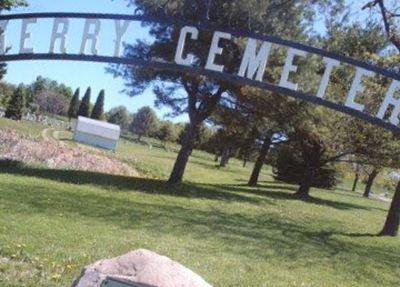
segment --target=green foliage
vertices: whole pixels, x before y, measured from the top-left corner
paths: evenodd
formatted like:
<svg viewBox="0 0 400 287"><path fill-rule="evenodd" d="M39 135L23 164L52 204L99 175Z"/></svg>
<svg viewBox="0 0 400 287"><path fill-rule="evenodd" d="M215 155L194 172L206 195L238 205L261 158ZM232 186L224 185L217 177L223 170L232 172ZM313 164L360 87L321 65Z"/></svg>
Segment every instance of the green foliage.
<svg viewBox="0 0 400 287"><path fill-rule="evenodd" d="M69 104L72 97L72 89L64 84L61 84L54 80L40 76L38 76L34 82L28 86L27 96L26 103L27 108L29 108L31 112L35 112L39 111L43 113L51 114L56 115L67 116Z"/></svg>
<svg viewBox="0 0 400 287"><path fill-rule="evenodd" d="M194 147L199 148L209 141L213 134L211 130L206 126L201 124L198 135L193 139L194 141ZM178 143L182 145L188 132L189 132L190 127L187 123L184 128L180 133L178 137Z"/></svg>
<svg viewBox="0 0 400 287"><path fill-rule="evenodd" d="M6 107L12 95L16 88L15 86L6 82L2 81L0 81L0 106Z"/></svg>
<svg viewBox="0 0 400 287"><path fill-rule="evenodd" d="M77 116L88 117L89 117L90 111L90 103L91 93L91 89L89 86L86 91L84 96L81 101L77 114Z"/></svg>
<svg viewBox="0 0 400 287"><path fill-rule="evenodd" d="M76 118L80 103L80 90L78 87L75 92L70 102L69 108L68 111L68 115L70 121L72 118Z"/></svg>
<svg viewBox="0 0 400 287"><path fill-rule="evenodd" d="M277 159L275 163L274 176L275 180L280 181L291 184L301 184L303 181L305 170L308 168L304 158L303 158L298 149L295 149L289 146L283 146L279 151ZM335 176L336 172L334 168L330 167L322 167L314 169L314 173L310 183L310 187L325 188L332 188L336 185L336 181Z"/></svg>
<svg viewBox="0 0 400 287"><path fill-rule="evenodd" d="M106 116L109 123L115 124L120 126L121 130L126 131L128 131L130 125L132 121L132 117L129 113L129 112L125 106L120 106L113 108L108 112Z"/></svg>
<svg viewBox="0 0 400 287"><path fill-rule="evenodd" d="M176 141L177 137L177 133L176 135L175 130L173 123L172 123L168 121L162 123L157 132L157 138L161 141L164 146L166 145L166 142L172 142Z"/></svg>
<svg viewBox="0 0 400 287"><path fill-rule="evenodd" d="M9 10L15 7L22 6L27 6L28 4L26 0L0 0L0 10Z"/></svg>
<svg viewBox="0 0 400 287"><path fill-rule="evenodd" d="M104 119L104 109L105 91L103 90L101 90L99 94L95 104L92 110L91 117L93 119L100 120Z"/></svg>
<svg viewBox="0 0 400 287"><path fill-rule="evenodd" d="M5 113L5 117L10 119L17 120L21 120L24 112L25 100L26 95L25 91L26 91L25 87L23 85L19 85L17 89L14 92L9 102Z"/></svg>
<svg viewBox="0 0 400 287"><path fill-rule="evenodd" d="M45 78L41 76L38 76L35 81L30 85L30 89L31 89L33 95L39 94L39 93L44 91L48 92L50 91L58 94L65 98L65 99L70 100L72 97L72 89L64 84L61 84L56 81L49 78Z"/></svg>
<svg viewBox="0 0 400 287"><path fill-rule="evenodd" d="M142 136L148 136L156 133L158 125L158 121L157 116L153 109L150 109L152 108L146 106L138 110L136 114L134 116L133 121L131 125L130 130L132 133L137 135L139 139L140 140Z"/></svg>
<svg viewBox="0 0 400 287"><path fill-rule="evenodd" d="M336 185L335 174L336 172L333 166L328 166L330 159L323 141L318 136L318 135L305 130L295 130L297 131L289 136L289 143L285 144L278 148L278 156L275 165L275 179L283 182L300 185L300 187L306 185L307 191L310 187L331 188Z"/></svg>

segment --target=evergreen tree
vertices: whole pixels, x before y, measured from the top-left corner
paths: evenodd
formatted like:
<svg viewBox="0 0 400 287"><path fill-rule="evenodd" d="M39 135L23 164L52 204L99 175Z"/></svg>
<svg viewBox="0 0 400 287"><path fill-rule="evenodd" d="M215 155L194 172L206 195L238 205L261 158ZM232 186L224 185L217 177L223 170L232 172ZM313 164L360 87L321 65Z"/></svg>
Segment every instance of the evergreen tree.
<svg viewBox="0 0 400 287"><path fill-rule="evenodd" d="M14 92L9 102L5 113L5 117L10 119L17 120L21 120L22 118L25 101L25 89L21 84Z"/></svg>
<svg viewBox="0 0 400 287"><path fill-rule="evenodd" d="M157 128L157 124L158 120L156 115L154 111L149 107L142 107L134 116L134 117L133 121L131 125L131 131L138 136L138 140L140 141L142 136L148 136L155 133Z"/></svg>
<svg viewBox="0 0 400 287"><path fill-rule="evenodd" d="M105 91L103 90L101 90L97 98L96 102L94 106L91 114L91 118L97 120L102 120L104 117L104 107Z"/></svg>
<svg viewBox="0 0 400 287"><path fill-rule="evenodd" d="M89 87L86 91L84 97L83 97L78 110L77 115L78 116L89 117L90 109L90 102L91 92L91 88Z"/></svg>
<svg viewBox="0 0 400 287"><path fill-rule="evenodd" d="M81 89L77 88L70 102L70 104L68 112L68 115L70 122L72 118L76 118L77 117L77 113L79 108L79 104L80 90Z"/></svg>

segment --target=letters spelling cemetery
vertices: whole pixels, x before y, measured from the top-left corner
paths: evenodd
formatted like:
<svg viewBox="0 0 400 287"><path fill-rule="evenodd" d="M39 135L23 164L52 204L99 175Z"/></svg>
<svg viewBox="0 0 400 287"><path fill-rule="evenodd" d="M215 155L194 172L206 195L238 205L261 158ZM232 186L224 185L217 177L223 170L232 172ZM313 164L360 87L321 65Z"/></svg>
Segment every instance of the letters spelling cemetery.
<svg viewBox="0 0 400 287"><path fill-rule="evenodd" d="M319 85L314 94L310 95L302 90L302 83L294 80L299 68L296 62L300 59L305 59L313 54L306 51L307 47L302 45L298 48L286 47L285 42L281 45L249 37L245 39L246 45L236 77L254 82L263 83L264 76L268 68L268 61L274 49L286 49L286 60L282 67L279 83L266 83L271 87L277 89L281 92L293 95L305 95L303 98L346 112L393 130L398 130L400 110L400 100L397 95L400 87L400 79L396 74L362 63L353 63L354 76L343 102L339 103L330 102L326 97L326 93L329 87L332 73L344 64L349 64L349 60L340 61L340 56L335 55L331 57L318 55L322 50L315 52L324 66L324 71L322 76L315 74L314 77L320 77ZM15 17L11 19L20 21L20 35L18 43L8 43L7 38L7 30L10 20L1 20L1 28L6 32L1 35L0 44L0 50L4 56L8 46L18 47L18 52L14 55L44 54L42 53L65 55L69 54L84 56L106 56L111 62L117 58L123 58L122 51L124 41L134 37L127 30L134 21L126 20L97 19L93 17L86 19L82 16L83 20L80 34L71 34L70 29L72 22L82 20L74 18L52 18L52 23L49 30L39 32L49 34L49 45L46 51L37 51L32 45L34 35L35 25L38 25L42 18L26 18L26 14L22 20ZM363 102L358 100L357 96L365 91L364 81L368 79L372 80L376 76L388 76L390 82L377 110L372 113L368 114ZM173 64L186 67L194 67L197 59L184 48L190 43L195 44L203 30L192 26L184 26L181 30L176 46L175 57L170 60ZM219 64L217 58L224 52L220 41L235 39L235 35L228 32L215 31L210 42L208 55L204 69L214 73L225 73L224 66ZM105 41L114 43L113 55L105 55L99 47ZM77 37L80 44L80 51L69 51L69 39ZM105 26L112 26L114 33L113 38L105 38L101 32ZM310 99L311 95L315 99Z"/></svg>

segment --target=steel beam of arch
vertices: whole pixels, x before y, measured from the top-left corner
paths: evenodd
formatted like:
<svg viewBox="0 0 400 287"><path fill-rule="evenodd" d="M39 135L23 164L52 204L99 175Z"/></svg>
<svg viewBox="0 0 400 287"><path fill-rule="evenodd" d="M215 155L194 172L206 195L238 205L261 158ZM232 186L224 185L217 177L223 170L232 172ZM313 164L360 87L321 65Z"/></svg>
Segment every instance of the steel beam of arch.
<svg viewBox="0 0 400 287"><path fill-rule="evenodd" d="M203 22L197 23L176 18L160 17L155 17L140 15L111 14L99 13L74 13L54 12L46 13L32 13L12 14L0 15L0 21L9 20L16 20L34 18L66 18L89 19L120 20L125 20L156 23L171 25L188 26L192 26L200 29L215 31L225 32L237 37L251 38L293 48L333 59L374 72L381 75L400 81L400 74L355 59L324 50L288 40L283 39L275 36L263 35L249 31L220 27L208 22Z"/></svg>
<svg viewBox="0 0 400 287"><path fill-rule="evenodd" d="M198 67L189 67L176 64L147 61L138 58L134 58L103 56L75 54L49 54L44 53L40 54L29 54L7 55L0 55L0 62L24 61L29 60L56 60L77 61L109 63L140 66L157 69L191 73L197 75L201 75L233 82L238 84L252 86L278 93L287 95L291 97L300 99L338 111L361 119L372 124L382 127L393 132L400 133L400 127L396 126L365 113L358 111L337 103L332 102L319 98L314 95L299 92L268 83L245 78L231 74L217 72Z"/></svg>

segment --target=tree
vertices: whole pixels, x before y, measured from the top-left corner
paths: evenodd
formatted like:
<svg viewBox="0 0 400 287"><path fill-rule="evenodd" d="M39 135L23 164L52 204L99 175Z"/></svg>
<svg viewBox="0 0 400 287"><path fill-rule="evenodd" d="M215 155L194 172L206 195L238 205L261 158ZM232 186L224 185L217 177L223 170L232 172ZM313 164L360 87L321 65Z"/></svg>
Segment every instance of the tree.
<svg viewBox="0 0 400 287"><path fill-rule="evenodd" d="M388 38L396 48L396 49L400 51L400 34L399 30L400 26L399 19L400 19L400 15L397 11L399 10L400 6L396 0L389 8L387 4L388 1L382 0L373 0L368 2L363 6L362 10L368 9L372 9L377 8L378 12L381 15L384 29Z"/></svg>
<svg viewBox="0 0 400 287"><path fill-rule="evenodd" d="M17 89L14 92L9 102L5 113L5 117L10 119L17 120L21 120L23 115L23 112L25 104L25 88L21 85L19 85Z"/></svg>
<svg viewBox="0 0 400 287"><path fill-rule="evenodd" d="M368 3L362 9L372 9L378 7L379 12L381 16L385 31L388 39L396 48L399 53L400 51L400 40L399 25L399 21L400 15L393 11L398 11L399 7L398 1L394 2L396 6L392 7L391 6L392 10L388 8L384 0L374 0L366 2ZM380 234L382 236L397 236L400 222L400 180L396 189L385 223L384 227ZM397 67L398 59L394 61ZM394 58L398 58L398 53ZM391 67L393 64L391 62Z"/></svg>
<svg viewBox="0 0 400 287"><path fill-rule="evenodd" d="M279 95L275 93L265 92L257 89L245 87L238 96L237 104L240 112L244 117L248 131L257 127L257 138L253 140L258 142L258 154L248 182L248 186L256 186L264 164L272 143L272 138L274 134L278 135L290 132L295 124L295 123L302 122L307 118L310 106L303 102ZM275 80L277 75L270 75L270 82ZM285 139L282 136L281 140ZM277 144L279 140L274 143Z"/></svg>
<svg viewBox="0 0 400 287"><path fill-rule="evenodd" d="M32 105L38 106L41 111L53 114L57 114L67 115L67 111L63 110L60 114L59 108L52 108L50 102L56 102L58 107L62 102L63 106L68 105L72 97L72 89L54 80L40 76L38 76L34 82L29 85L29 97L27 94L26 105L28 107ZM48 105L46 102L46 96L50 97L48 100ZM58 111L55 113L54 110Z"/></svg>
<svg viewBox="0 0 400 287"><path fill-rule="evenodd" d="M352 187L352 192L355 192L358 184L361 171L361 165L357 163L352 163L351 168L355 175Z"/></svg>
<svg viewBox="0 0 400 287"><path fill-rule="evenodd" d="M304 39L311 20L315 14L316 7L328 10L332 3L331 1L286 1L278 3L271 0L253 0L249 1L239 0L234 1L228 0L211 1L211 6L207 8L203 0L194 0L166 1L164 5L157 0L128 1L146 16L166 16L175 17L197 23L206 19L210 22L222 26L230 26L230 28L249 29L260 33L275 34L282 36L295 35L297 39ZM132 96L140 94L148 87L152 87L157 98L156 105L171 107L173 116L187 112L190 120L189 128L169 178L169 183L178 183L182 181L186 165L194 147L194 140L199 132L201 125L224 99L233 97L239 87L225 81L206 77L181 71L168 71L135 66L117 65L109 69L117 76L123 77L126 81ZM150 43L139 41L134 45L127 45L124 55L129 58L137 58L150 61L155 58L162 62L170 62L174 57L176 43L179 37L181 27L156 24L148 24L151 35L154 40ZM240 41L228 40L221 40L220 46L224 52L217 60L218 64L225 66L225 72L230 73L237 71L244 48ZM185 53L193 53L196 66L206 66L210 43L213 37L212 33L204 31L197 41L188 41ZM252 13L242 13L247 10ZM341 1L335 1L335 5Z"/></svg>
<svg viewBox="0 0 400 287"><path fill-rule="evenodd" d="M129 128L130 123L132 122L132 118L127 109L125 106L117 106L119 107L112 108L107 114L107 121L110 123L114 124L119 125L122 131L127 131Z"/></svg>
<svg viewBox="0 0 400 287"><path fill-rule="evenodd" d="M47 113L55 115L63 115L61 116L67 115L68 111L68 100L60 94L54 91L49 90L47 91L42 91L38 92L35 96L34 102L38 107L41 112Z"/></svg>
<svg viewBox="0 0 400 287"><path fill-rule="evenodd" d="M132 124L130 129L132 133L137 135L138 136L138 140L140 141L142 136L148 136L155 133L157 129L158 120L156 115L155 113L150 107L146 106L138 110L138 111L134 116Z"/></svg>
<svg viewBox="0 0 400 287"><path fill-rule="evenodd" d="M394 237L398 235L399 228L400 222L400 211L399 213L400 207L400 180L397 185L396 189L385 223L383 228L379 235L384 236L392 236Z"/></svg>
<svg viewBox="0 0 400 287"><path fill-rule="evenodd" d="M90 108L91 88L89 87L86 91L84 97L83 97L78 110L77 115L77 116L88 117L89 117L90 109Z"/></svg>
<svg viewBox="0 0 400 287"><path fill-rule="evenodd" d="M363 197L369 198L371 192L372 186L374 182L380 171L380 170L374 167L370 173L369 172L365 188L363 195Z"/></svg>
<svg viewBox="0 0 400 287"><path fill-rule="evenodd" d="M80 103L80 90L81 89L77 88L70 102L68 113L69 120L70 122L72 118L76 118Z"/></svg>
<svg viewBox="0 0 400 287"><path fill-rule="evenodd" d="M93 119L100 120L104 118L104 109L105 91L103 90L101 90L98 96L95 104L92 110L91 117Z"/></svg>
<svg viewBox="0 0 400 287"><path fill-rule="evenodd" d="M16 88L15 86L4 81L0 81L0 106L6 107Z"/></svg>
<svg viewBox="0 0 400 287"><path fill-rule="evenodd" d="M167 141L168 142L172 142L175 141L177 136L175 133L174 125L170 122L168 121L163 123L162 122L161 126L157 132L157 137L161 142L165 149Z"/></svg>
<svg viewBox="0 0 400 287"><path fill-rule="evenodd" d="M196 136L193 140L193 147L196 148L201 148L204 144L208 142L212 135L212 133L203 123L199 128L199 130ZM178 142L181 146L182 145L184 144L187 137L190 132L190 124L186 124L183 129L182 128L178 136Z"/></svg>
<svg viewBox="0 0 400 287"><path fill-rule="evenodd" d="M327 148L317 134L303 129L299 129L289 136L289 142L280 148L277 161L275 165L275 179L293 184L298 184L299 188L296 194L299 198L304 199L309 198L309 192L311 187L330 188L336 184L335 177L335 171L333 167L328 165L334 160L328 157Z"/></svg>

